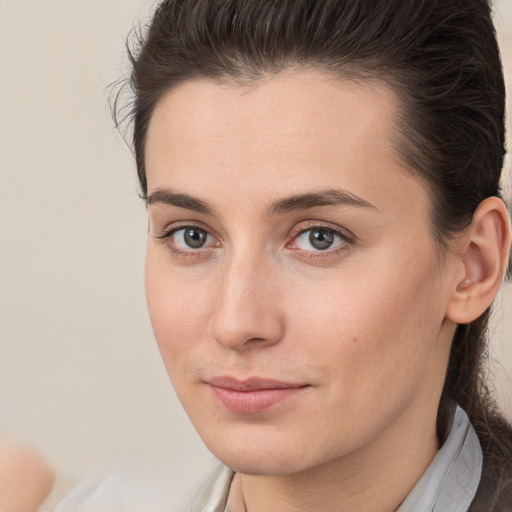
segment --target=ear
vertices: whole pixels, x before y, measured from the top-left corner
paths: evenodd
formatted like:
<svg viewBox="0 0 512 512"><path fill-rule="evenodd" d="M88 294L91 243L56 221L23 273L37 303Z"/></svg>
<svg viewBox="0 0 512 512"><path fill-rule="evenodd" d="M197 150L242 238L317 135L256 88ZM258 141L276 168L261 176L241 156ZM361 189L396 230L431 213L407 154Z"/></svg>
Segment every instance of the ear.
<svg viewBox="0 0 512 512"><path fill-rule="evenodd" d="M497 294L503 281L508 262L511 239L511 226L507 209L503 201L496 197L490 197L483 201L475 211L472 222L463 239L462 249L457 258L458 271L448 306L447 318L458 324L466 324L478 318L490 305Z"/></svg>

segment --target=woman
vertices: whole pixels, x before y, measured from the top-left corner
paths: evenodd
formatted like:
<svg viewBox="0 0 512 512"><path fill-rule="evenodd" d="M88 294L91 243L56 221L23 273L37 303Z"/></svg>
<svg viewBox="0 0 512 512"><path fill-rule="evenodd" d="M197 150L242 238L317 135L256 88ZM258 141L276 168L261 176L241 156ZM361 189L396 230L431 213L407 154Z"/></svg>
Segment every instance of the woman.
<svg viewBox="0 0 512 512"><path fill-rule="evenodd" d="M148 206L149 226L146 272L146 290L151 320L164 362L181 402L205 444L225 465L190 508L195 511L487 511L510 511L512 500L512 431L487 392L483 374L489 308L504 278L512 233L506 207L500 198L499 183L504 151L504 85L489 5L486 0L169 0L159 6L139 49L132 54L133 140L142 194Z"/></svg>

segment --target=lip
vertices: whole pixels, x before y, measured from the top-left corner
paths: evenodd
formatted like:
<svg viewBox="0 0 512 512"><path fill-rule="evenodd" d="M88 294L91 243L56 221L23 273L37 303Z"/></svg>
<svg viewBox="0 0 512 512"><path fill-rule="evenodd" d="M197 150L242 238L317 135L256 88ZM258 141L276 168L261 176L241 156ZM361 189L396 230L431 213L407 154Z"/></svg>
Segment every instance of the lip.
<svg viewBox="0 0 512 512"><path fill-rule="evenodd" d="M310 385L299 383L292 383L257 377L241 380L231 377L224 376L213 378L207 382L214 397L221 405L232 412L239 413L257 413L268 409L305 390Z"/></svg>

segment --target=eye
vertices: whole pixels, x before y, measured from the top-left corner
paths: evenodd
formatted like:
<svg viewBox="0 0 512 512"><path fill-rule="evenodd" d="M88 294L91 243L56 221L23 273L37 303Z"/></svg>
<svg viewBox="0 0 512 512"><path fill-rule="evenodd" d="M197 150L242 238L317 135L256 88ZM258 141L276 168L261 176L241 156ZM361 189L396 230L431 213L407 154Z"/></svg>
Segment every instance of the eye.
<svg viewBox="0 0 512 512"><path fill-rule="evenodd" d="M348 237L333 229L319 226L304 230L298 234L289 247L300 250L317 252L326 251L338 248L348 242Z"/></svg>
<svg viewBox="0 0 512 512"><path fill-rule="evenodd" d="M185 227L173 230L168 236L168 240L180 249L183 250L197 250L209 246L214 240L213 238L206 230L191 226Z"/></svg>
<svg viewBox="0 0 512 512"><path fill-rule="evenodd" d="M165 232L161 235L153 235L157 242L162 243L167 249L173 258L180 260L187 260L202 261L212 256L211 249L219 248L223 245L216 236L211 233L209 229L196 225L183 222L169 226Z"/></svg>

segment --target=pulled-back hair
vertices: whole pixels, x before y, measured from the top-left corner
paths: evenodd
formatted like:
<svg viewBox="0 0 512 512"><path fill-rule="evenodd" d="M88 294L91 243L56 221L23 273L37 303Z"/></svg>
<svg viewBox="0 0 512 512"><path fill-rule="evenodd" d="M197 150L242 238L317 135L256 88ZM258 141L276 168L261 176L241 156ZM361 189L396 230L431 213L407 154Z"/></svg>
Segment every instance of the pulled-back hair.
<svg viewBox="0 0 512 512"><path fill-rule="evenodd" d="M148 125L157 104L168 90L187 80L208 79L238 83L252 83L290 68L317 69L341 78L384 81L393 88L401 104L394 142L399 155L415 175L424 181L430 193L432 231L442 253L451 237L468 226L479 203L488 197L500 195L499 185L504 153L504 83L489 2L485 0L167 0L160 4L147 28L130 50L132 73L128 82L134 95L129 116L133 121L133 143L142 196L147 194L145 147ZM479 437L484 455L484 466L480 488L471 510L509 510L512 506L512 428L499 411L488 390L485 374L488 310L481 317L467 325L459 325L453 341L446 379L438 414L438 434L441 440L445 437L453 402L457 402L466 410ZM115 101L114 109L118 120L123 116Z"/></svg>

